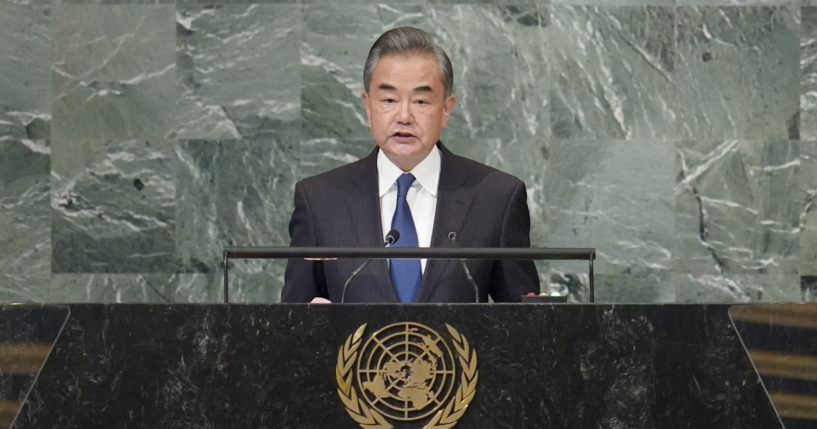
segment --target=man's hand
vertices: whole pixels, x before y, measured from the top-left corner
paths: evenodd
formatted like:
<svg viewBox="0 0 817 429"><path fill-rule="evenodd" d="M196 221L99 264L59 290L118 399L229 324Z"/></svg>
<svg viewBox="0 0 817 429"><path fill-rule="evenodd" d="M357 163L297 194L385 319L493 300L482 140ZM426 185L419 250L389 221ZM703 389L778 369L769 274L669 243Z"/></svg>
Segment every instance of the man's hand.
<svg viewBox="0 0 817 429"><path fill-rule="evenodd" d="M311 300L310 304L327 304L331 303L331 301L327 299L320 297L316 297Z"/></svg>

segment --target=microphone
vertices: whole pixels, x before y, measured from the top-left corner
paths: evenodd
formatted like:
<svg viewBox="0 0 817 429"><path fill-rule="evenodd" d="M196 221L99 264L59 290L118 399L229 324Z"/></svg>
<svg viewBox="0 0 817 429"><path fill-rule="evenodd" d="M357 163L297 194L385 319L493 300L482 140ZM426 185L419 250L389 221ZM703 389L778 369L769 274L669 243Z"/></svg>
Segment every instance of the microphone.
<svg viewBox="0 0 817 429"><path fill-rule="evenodd" d="M465 273L466 277L473 287L475 299L475 303L479 303L479 294L478 287L470 272L464 259L459 259ZM452 244L458 247L461 247L457 241L457 234L454 230L448 233L448 238Z"/></svg>
<svg viewBox="0 0 817 429"><path fill-rule="evenodd" d="M347 290L351 282L359 273L366 266L372 261L372 258L369 258L356 269L353 272L344 284L342 291L341 303L344 303ZM385 248L393 244L399 240L400 234L398 230L392 228L386 235L383 245Z"/></svg>

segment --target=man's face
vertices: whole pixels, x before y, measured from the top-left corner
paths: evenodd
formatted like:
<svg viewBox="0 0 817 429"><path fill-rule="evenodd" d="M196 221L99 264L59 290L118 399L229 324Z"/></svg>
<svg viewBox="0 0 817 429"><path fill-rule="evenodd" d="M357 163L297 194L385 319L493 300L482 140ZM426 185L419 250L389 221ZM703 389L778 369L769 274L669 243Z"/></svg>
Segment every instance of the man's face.
<svg viewBox="0 0 817 429"><path fill-rule="evenodd" d="M453 95L446 97L441 72L433 56L428 54L410 54L408 55L389 55L381 58L372 75L368 95L364 90L362 97L374 140L387 157L405 172L413 169L432 150L448 120L456 101Z"/></svg>

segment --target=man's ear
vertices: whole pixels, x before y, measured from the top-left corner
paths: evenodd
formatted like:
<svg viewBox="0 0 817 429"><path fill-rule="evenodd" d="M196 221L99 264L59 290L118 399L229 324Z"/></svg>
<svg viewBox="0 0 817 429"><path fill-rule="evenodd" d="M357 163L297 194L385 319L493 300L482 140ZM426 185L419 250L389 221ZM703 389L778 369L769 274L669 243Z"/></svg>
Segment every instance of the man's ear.
<svg viewBox="0 0 817 429"><path fill-rule="evenodd" d="M371 104L371 99L365 90L361 92L361 97L362 101L367 117L367 122L368 120L370 127L371 125L371 115L370 113L371 109L370 102Z"/></svg>
<svg viewBox="0 0 817 429"><path fill-rule="evenodd" d="M456 98L453 94L448 96L444 102L444 116L443 127L446 126L451 113L456 105Z"/></svg>

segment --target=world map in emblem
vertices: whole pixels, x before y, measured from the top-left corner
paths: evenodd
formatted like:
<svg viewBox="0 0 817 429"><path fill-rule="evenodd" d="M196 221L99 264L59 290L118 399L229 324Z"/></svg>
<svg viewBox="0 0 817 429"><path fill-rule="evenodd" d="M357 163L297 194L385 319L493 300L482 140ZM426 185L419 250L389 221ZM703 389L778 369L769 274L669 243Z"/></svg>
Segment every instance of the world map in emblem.
<svg viewBox="0 0 817 429"><path fill-rule="evenodd" d="M404 322L387 326L375 332L363 346L357 364L358 385L362 388L362 395L368 404L385 416L398 420L415 420L427 417L445 403L454 388L456 372L455 361L446 341L435 331L421 324L409 322Z"/></svg>

